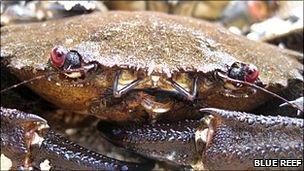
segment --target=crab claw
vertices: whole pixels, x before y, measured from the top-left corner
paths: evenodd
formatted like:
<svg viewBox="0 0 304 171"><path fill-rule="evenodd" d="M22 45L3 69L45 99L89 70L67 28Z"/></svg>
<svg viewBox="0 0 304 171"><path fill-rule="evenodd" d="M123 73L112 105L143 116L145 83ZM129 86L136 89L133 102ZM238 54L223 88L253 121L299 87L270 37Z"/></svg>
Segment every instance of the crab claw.
<svg viewBox="0 0 304 171"><path fill-rule="evenodd" d="M107 138L117 145L125 147L142 155L177 164L192 167L199 170L206 169L216 170L255 169L253 165L254 159L303 159L303 119L299 119L277 116L261 116L245 113L228 111L211 108L205 108L200 111L211 114L199 120L191 120L169 123L153 123L148 125L138 126L124 126L119 128L110 125L100 124L99 128Z"/></svg>
<svg viewBox="0 0 304 171"><path fill-rule="evenodd" d="M57 134L49 128L46 121L42 118L33 114L25 113L17 110L2 108L1 106L1 152L13 161L13 169L30 170L34 168L44 170L52 169L53 170L140 170L154 167L150 164L141 165L138 163L125 162L110 158L84 148Z"/></svg>
<svg viewBox="0 0 304 171"><path fill-rule="evenodd" d="M206 149L202 154L202 161L208 168L217 169L250 169L248 170L255 169L253 163L254 159L303 159L303 119L299 119L279 116L266 116L249 114L249 113L221 110L213 108L203 108L200 112L209 113L214 117L211 123L214 133Z"/></svg>
<svg viewBox="0 0 304 171"><path fill-rule="evenodd" d="M18 166L17 168L31 169L30 163L28 154L30 153L30 147L36 144L41 145L42 140L39 134L44 130L48 128L46 121L42 118L38 116L32 114L28 114L23 112L12 109L1 108L1 153L4 153L7 157L11 159L13 166Z"/></svg>

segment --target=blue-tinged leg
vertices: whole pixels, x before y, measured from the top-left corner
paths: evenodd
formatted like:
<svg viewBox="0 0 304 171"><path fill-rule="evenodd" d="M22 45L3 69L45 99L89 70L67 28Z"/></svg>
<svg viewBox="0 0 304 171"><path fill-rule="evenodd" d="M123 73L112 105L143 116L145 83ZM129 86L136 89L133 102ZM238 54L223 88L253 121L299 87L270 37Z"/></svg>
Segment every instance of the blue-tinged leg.
<svg viewBox="0 0 304 171"><path fill-rule="evenodd" d="M145 163L137 163L125 162L110 158L94 152L80 146L57 134L48 127L46 120L36 115L25 113L17 110L2 108L1 106L1 153L5 154L7 157L13 161L13 168L18 169L29 169L33 168L45 170L47 168L51 170L108 170L145 170L153 168L153 164ZM49 165L45 168L40 168L45 165Z"/></svg>
<svg viewBox="0 0 304 171"><path fill-rule="evenodd" d="M197 169L227 170L242 169L258 169L253 166L254 159L303 159L303 119L289 118L291 117L253 115L248 113L228 111L211 108L207 108L200 110L209 115L199 120L189 120L177 122L163 123L153 123L148 125L115 127L104 124L100 124L100 129L106 137L115 144L124 147L147 157L169 162L179 165L187 166L191 166Z"/></svg>

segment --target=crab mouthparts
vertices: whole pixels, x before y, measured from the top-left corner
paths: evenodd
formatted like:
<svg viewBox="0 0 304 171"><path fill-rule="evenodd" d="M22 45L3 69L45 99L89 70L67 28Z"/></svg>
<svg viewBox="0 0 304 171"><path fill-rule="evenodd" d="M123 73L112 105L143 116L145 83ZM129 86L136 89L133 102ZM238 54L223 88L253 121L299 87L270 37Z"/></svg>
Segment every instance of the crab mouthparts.
<svg viewBox="0 0 304 171"><path fill-rule="evenodd" d="M163 78L157 75L152 75L148 77L139 77L136 75L124 70L118 70L116 73L113 88L113 93L114 97L119 98L123 95L132 90L137 88L142 89L159 88L163 90L174 92L188 100L193 101L196 97L198 93L198 77L193 77L195 78L190 79L191 81L184 83L180 83L179 81L183 81L183 79L188 79L188 75L185 73L181 74L182 78L179 80L174 80L171 78Z"/></svg>
<svg viewBox="0 0 304 171"><path fill-rule="evenodd" d="M173 103L171 101L161 102L156 99L155 96L153 96L146 94L142 92L139 94L139 98L141 105L146 111L147 112L151 114L160 114L165 113L171 110Z"/></svg>
<svg viewBox="0 0 304 171"><path fill-rule="evenodd" d="M96 67L96 65L94 64L86 64L88 65L84 65L83 67L75 69L72 69L68 68L64 74L65 75L70 78L78 78L82 76L87 72L92 69Z"/></svg>

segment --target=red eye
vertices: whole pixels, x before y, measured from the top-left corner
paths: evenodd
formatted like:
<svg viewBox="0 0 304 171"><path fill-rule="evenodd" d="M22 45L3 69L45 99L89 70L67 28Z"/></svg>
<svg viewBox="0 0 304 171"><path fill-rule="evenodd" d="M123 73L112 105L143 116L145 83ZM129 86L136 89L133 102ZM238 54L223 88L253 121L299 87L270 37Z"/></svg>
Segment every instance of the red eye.
<svg viewBox="0 0 304 171"><path fill-rule="evenodd" d="M244 78L245 81L250 83L254 83L257 79L259 75L259 72L255 66L249 65L248 67L247 65L246 72Z"/></svg>
<svg viewBox="0 0 304 171"><path fill-rule="evenodd" d="M59 68L62 67L65 61L65 56L66 56L63 50L59 48L55 47L57 48L55 48L52 50L50 55L51 61L54 66Z"/></svg>

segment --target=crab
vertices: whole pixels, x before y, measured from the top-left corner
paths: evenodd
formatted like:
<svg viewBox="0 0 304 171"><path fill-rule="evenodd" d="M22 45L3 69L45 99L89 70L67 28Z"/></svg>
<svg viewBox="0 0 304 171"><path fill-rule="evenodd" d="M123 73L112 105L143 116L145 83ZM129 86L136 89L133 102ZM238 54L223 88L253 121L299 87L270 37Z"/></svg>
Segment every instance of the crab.
<svg viewBox="0 0 304 171"><path fill-rule="evenodd" d="M161 121L173 122L185 119L197 119L205 115L200 110L211 112L211 123L206 122L209 127L222 128L226 125L234 127L241 122L243 115L246 121L241 124L245 130L252 128L247 118L259 121L254 114L234 114L228 111L256 112L263 106L261 114L278 112L277 107L272 107L283 102L274 100L273 96L285 99L279 95L289 94L286 98L293 100L301 96L303 91L303 78L301 74L304 66L297 60L301 54L263 43L258 43L232 33L222 27L201 20L153 12L116 12L98 13L38 23L9 26L1 28L1 61L5 61L7 68L30 88L46 100L63 109L79 113L92 115L101 120L125 125L131 123L157 123ZM134 163L120 164L121 162L106 160L102 166L98 165L103 161L100 156L93 152L81 149L67 140L61 141L53 131L48 128L45 120L37 116L9 109L3 108L0 115L4 117L4 127L0 130L13 139L19 136L26 138L12 144L18 149L20 143L27 147L25 151L17 152L21 157L17 159L17 166L23 168L35 167L41 160L50 157L52 162L63 165L57 168L65 168L69 166L73 169L78 166L87 169L118 169L139 168L138 164ZM191 141L201 141L208 146L217 134L203 132L198 135L190 136ZM53 150L38 159L32 159L37 149L44 150L43 145L53 145L63 148L59 153ZM285 120L292 125L302 128L302 119L296 119L288 118L283 120L263 117L262 121L272 122L277 120L285 126ZM304 134L293 127L296 131L284 140L294 142L297 146L293 150L303 149L303 143L297 140ZM226 153L236 152L238 157L245 158L247 163L250 157L238 153L247 147L243 144L237 153L231 145L232 150ZM83 154L93 158L87 163L80 158L62 157L66 155L77 156ZM244 135L239 132L233 133L224 130L222 136ZM134 150L142 154L149 152L136 144ZM251 137L260 138L262 142L271 142L263 134ZM288 154L283 152L289 158L302 156L296 152ZM277 135L277 126L270 129L270 136ZM5 140L1 139L1 148L10 149ZM271 157L276 155L263 148L269 148L262 146L260 148ZM239 167L237 158L233 158L231 166L235 165ZM179 148L178 144L174 143L167 148ZM178 155L187 160L188 156L182 152ZM203 150L204 158L208 158L209 153ZM153 158L162 158L162 155L152 155ZM17 132L11 132L10 128L16 128ZM285 144L278 141L276 145L281 146ZM203 169L208 169L206 163L205 159ZM115 166L107 168L105 163ZM292 109L291 116L295 116L295 111ZM194 125L189 125L194 129L199 128ZM170 156L170 161L178 158ZM152 136L148 142L155 141ZM262 122L261 130L266 125ZM192 162L181 162L187 165ZM229 120L230 116L237 119ZM225 123L227 117L230 123ZM220 150L215 145L214 150ZM106 130L101 125L101 130ZM43 129L38 125L44 125ZM51 138L55 137L56 141ZM293 104L285 100L289 104Z"/></svg>

